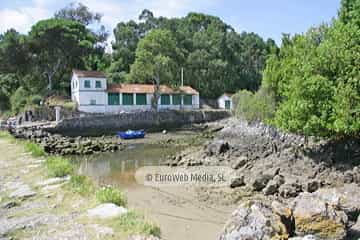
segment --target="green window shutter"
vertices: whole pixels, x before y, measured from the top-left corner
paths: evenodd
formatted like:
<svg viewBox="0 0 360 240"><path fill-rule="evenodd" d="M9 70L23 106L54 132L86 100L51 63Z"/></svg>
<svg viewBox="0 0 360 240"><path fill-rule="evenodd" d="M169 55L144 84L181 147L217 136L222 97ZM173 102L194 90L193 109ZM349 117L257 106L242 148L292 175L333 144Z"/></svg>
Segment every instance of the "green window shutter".
<svg viewBox="0 0 360 240"><path fill-rule="evenodd" d="M192 95L185 95L184 98L184 105L192 105Z"/></svg>
<svg viewBox="0 0 360 240"><path fill-rule="evenodd" d="M96 81L96 86L94 87L98 88L101 88L101 81Z"/></svg>
<svg viewBox="0 0 360 240"><path fill-rule="evenodd" d="M91 88L90 81L91 80L85 80L84 83L84 87L87 88Z"/></svg>
<svg viewBox="0 0 360 240"><path fill-rule="evenodd" d="M161 105L170 105L170 95L168 94L165 94L161 95Z"/></svg>
<svg viewBox="0 0 360 240"><path fill-rule="evenodd" d="M108 93L108 105L119 105L120 103L119 94L117 93Z"/></svg>
<svg viewBox="0 0 360 240"><path fill-rule="evenodd" d="M173 101L172 100L173 105L181 105L181 95L177 94L176 95L172 95L172 99Z"/></svg>
<svg viewBox="0 0 360 240"><path fill-rule="evenodd" d="M146 98L146 94L136 94L136 105L146 105L147 103Z"/></svg>
<svg viewBox="0 0 360 240"><path fill-rule="evenodd" d="M123 101L123 105L133 105L133 94L131 93L124 93L122 94L123 98L122 96Z"/></svg>
<svg viewBox="0 0 360 240"><path fill-rule="evenodd" d="M231 101L230 100L226 100L225 103L225 107L226 109L230 109L231 107Z"/></svg>

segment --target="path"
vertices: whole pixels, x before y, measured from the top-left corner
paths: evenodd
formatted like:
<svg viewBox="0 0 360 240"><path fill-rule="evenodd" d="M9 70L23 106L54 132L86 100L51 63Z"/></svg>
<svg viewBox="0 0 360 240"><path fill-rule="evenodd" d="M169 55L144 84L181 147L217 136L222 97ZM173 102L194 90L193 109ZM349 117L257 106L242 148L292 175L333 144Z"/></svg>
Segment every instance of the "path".
<svg viewBox="0 0 360 240"><path fill-rule="evenodd" d="M97 239L122 239L117 236L110 234L104 236L98 234L100 228L107 229L86 217L87 209L95 205L96 203L66 190L62 186L68 179L56 179L52 181L46 181L46 172L42 163L44 159L32 157L29 153L25 153L21 144L17 144L6 138L0 138L0 240L11 239L61 240L68 239L74 240Z"/></svg>

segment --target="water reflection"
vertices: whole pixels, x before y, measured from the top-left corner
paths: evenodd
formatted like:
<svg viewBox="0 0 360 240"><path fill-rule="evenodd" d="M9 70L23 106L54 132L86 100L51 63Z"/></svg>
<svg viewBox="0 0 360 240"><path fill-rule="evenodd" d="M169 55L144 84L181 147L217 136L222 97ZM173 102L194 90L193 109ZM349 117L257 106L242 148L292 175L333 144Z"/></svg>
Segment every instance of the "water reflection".
<svg viewBox="0 0 360 240"><path fill-rule="evenodd" d="M164 162L167 156L175 153L181 149L175 146L169 146L146 144L131 144L125 150L113 153L104 153L87 156L75 156L73 159L77 167L79 174L86 175L92 178L101 184L108 184L120 186L127 186L131 185L133 186L137 185L134 174L137 169L143 166L157 166Z"/></svg>

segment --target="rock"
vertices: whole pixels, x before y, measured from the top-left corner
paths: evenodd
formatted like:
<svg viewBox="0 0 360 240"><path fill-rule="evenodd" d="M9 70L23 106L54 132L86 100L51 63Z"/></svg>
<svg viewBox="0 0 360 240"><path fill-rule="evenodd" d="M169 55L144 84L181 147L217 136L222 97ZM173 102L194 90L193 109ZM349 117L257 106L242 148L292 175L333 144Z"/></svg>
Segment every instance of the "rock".
<svg viewBox="0 0 360 240"><path fill-rule="evenodd" d="M295 222L295 230L296 234L301 236L310 234L318 237L321 239L329 239L338 240L343 239L346 235L346 226L348 222L348 219L344 211L338 210L333 206L324 201L319 198L314 194L303 192L293 201L292 206L293 215Z"/></svg>
<svg viewBox="0 0 360 240"><path fill-rule="evenodd" d="M292 214L292 210L287 206L284 204L277 201L273 201L271 205L272 211L279 216L280 216L281 222L285 225L289 235L291 236L294 235L295 229L295 222Z"/></svg>
<svg viewBox="0 0 360 240"><path fill-rule="evenodd" d="M360 239L360 216L359 216L356 223L349 229L348 235L348 239Z"/></svg>
<svg viewBox="0 0 360 240"><path fill-rule="evenodd" d="M303 190L311 193L314 192L320 188L322 184L317 180L311 180L307 182L303 185Z"/></svg>
<svg viewBox="0 0 360 240"><path fill-rule="evenodd" d="M277 182L273 180L270 180L266 186L262 191L264 195L271 195L275 194L278 190L279 186Z"/></svg>
<svg viewBox="0 0 360 240"><path fill-rule="evenodd" d="M120 206L118 206L112 203L106 203L99 205L93 209L88 210L88 216L91 217L108 218L117 217L127 213L129 211L125 208Z"/></svg>
<svg viewBox="0 0 360 240"><path fill-rule="evenodd" d="M211 143L207 146L207 153L209 156L221 154L227 152L230 148L230 147L229 143L224 141L225 140L217 140Z"/></svg>
<svg viewBox="0 0 360 240"><path fill-rule="evenodd" d="M28 185L24 184L25 185L22 185L16 190L9 195L10 198L27 198L32 197L36 195L36 192L32 191L30 187Z"/></svg>
<svg viewBox="0 0 360 240"><path fill-rule="evenodd" d="M307 236L299 237L294 237L287 239L290 240L318 240L320 239L313 235L305 235Z"/></svg>
<svg viewBox="0 0 360 240"><path fill-rule="evenodd" d="M355 221L360 212L360 187L355 184L345 184L344 186L335 188L324 188L320 189L314 193L318 198L328 203L333 206L335 206L342 210L349 216L350 220Z"/></svg>
<svg viewBox="0 0 360 240"><path fill-rule="evenodd" d="M14 207L19 206L19 203L15 201L10 201L2 203L0 207L5 209L9 209Z"/></svg>
<svg viewBox="0 0 360 240"><path fill-rule="evenodd" d="M156 237L151 235L151 236L135 235L131 235L133 236L129 236L128 240L160 240L160 238Z"/></svg>
<svg viewBox="0 0 360 240"><path fill-rule="evenodd" d="M231 240L250 239L248 240L256 239L260 240L264 239L285 239L289 236L285 225L281 221L280 216L274 214L270 208L260 202L247 202L240 205L233 213L230 220L226 223L224 228L220 236L219 240Z"/></svg>
<svg viewBox="0 0 360 240"><path fill-rule="evenodd" d="M267 175L260 174L254 178L250 180L250 187L255 191L260 191L264 188L265 188L267 184L272 178L272 176L271 175Z"/></svg>
<svg viewBox="0 0 360 240"><path fill-rule="evenodd" d="M50 185L59 184L70 180L70 176L66 176L64 177L60 177L50 178L48 179L37 183L36 185L40 187Z"/></svg>
<svg viewBox="0 0 360 240"><path fill-rule="evenodd" d="M114 230L112 228L98 225L99 224L94 224L90 225L95 231L97 234L98 238L106 236L113 236L114 234Z"/></svg>
<svg viewBox="0 0 360 240"><path fill-rule="evenodd" d="M245 165L248 161L247 157L243 156L241 156L235 160L231 167L234 169L238 169Z"/></svg>
<svg viewBox="0 0 360 240"><path fill-rule="evenodd" d="M245 185L244 178L244 176L238 176L234 177L231 181L230 186L232 188L240 187Z"/></svg>
<svg viewBox="0 0 360 240"><path fill-rule="evenodd" d="M287 198L296 197L302 190L302 186L297 183L285 183L279 187L279 192L281 197Z"/></svg>

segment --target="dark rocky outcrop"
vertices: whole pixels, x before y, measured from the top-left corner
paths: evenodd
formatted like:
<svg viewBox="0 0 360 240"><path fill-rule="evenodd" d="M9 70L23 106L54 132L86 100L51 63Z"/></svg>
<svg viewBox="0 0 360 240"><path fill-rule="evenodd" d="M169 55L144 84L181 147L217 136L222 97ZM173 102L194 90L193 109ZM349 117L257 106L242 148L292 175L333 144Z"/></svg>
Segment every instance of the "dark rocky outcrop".
<svg viewBox="0 0 360 240"><path fill-rule="evenodd" d="M109 138L101 137L97 138L83 137L68 137L57 134L51 134L45 131L39 126L33 126L31 127L24 127L20 128L12 129L12 133L15 137L19 138L28 139L37 143L41 145L46 153L64 155L91 154L98 152L113 152L122 149L123 147L122 143L118 139L114 138Z"/></svg>

